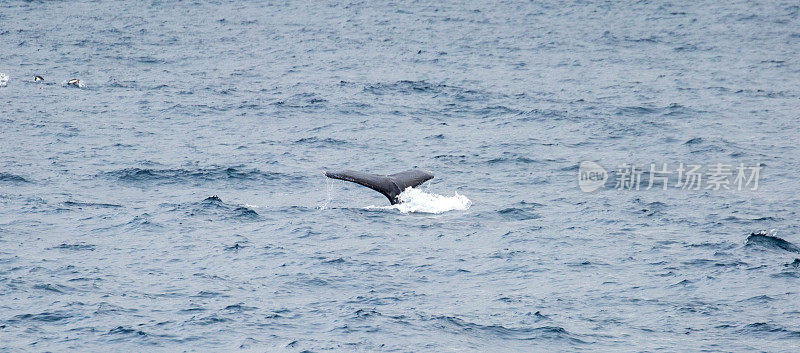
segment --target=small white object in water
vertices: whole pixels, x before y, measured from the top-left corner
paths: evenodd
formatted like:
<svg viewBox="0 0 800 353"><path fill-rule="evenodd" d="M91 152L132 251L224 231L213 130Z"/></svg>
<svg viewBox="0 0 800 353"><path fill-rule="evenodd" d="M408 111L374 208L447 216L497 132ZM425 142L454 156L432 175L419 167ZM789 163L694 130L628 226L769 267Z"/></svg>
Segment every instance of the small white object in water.
<svg viewBox="0 0 800 353"><path fill-rule="evenodd" d="M83 87L82 83L78 79L74 78L67 81L67 84L68 86Z"/></svg>
<svg viewBox="0 0 800 353"><path fill-rule="evenodd" d="M8 81L9 81L9 76L4 73L0 73L0 87L4 87L6 86Z"/></svg>
<svg viewBox="0 0 800 353"><path fill-rule="evenodd" d="M34 82L44 81L44 78L43 77L39 75L35 75L34 78Z"/></svg>

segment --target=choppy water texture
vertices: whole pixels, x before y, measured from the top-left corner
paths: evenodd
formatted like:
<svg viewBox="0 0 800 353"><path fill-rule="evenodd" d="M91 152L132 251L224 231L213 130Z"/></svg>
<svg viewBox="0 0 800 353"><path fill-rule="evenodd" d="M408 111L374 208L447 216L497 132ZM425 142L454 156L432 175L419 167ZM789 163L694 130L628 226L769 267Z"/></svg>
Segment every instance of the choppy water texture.
<svg viewBox="0 0 800 353"><path fill-rule="evenodd" d="M800 8L796 1L540 3L308 2L291 3L170 1L137 2L7 1L0 4L0 70L10 78L0 94L0 351L142 351L146 350L367 351L798 351L800 339L800 238L798 189L800 118ZM764 163L758 191L606 190L582 194L577 185L577 165L585 159L610 167L620 163ZM450 198L436 214L389 206L384 196L362 187L323 178L325 169L350 169L390 174L416 166L437 175L416 194L417 206L438 197ZM80 78L83 88L65 86L70 78Z"/></svg>

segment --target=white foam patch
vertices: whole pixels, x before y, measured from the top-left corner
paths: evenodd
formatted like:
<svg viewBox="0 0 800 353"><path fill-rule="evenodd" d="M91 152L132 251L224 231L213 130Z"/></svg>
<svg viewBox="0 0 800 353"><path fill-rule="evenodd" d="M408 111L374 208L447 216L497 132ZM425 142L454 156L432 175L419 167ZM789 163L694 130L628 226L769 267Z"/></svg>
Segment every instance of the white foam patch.
<svg viewBox="0 0 800 353"><path fill-rule="evenodd" d="M467 197L456 192L453 196L447 196L425 192L419 189L409 187L401 193L398 197L401 202L395 205L387 206L369 206L368 209L396 209L403 213L440 213L457 210L468 210L472 203Z"/></svg>

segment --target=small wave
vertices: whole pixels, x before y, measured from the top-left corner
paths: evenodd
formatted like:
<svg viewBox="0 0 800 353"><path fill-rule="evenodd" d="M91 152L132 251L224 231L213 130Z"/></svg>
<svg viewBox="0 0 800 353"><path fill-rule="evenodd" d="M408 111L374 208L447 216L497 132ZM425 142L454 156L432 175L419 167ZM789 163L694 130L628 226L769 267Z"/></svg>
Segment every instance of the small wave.
<svg viewBox="0 0 800 353"><path fill-rule="evenodd" d="M256 169L246 169L239 167L216 167L196 169L162 169L140 168L135 167L106 172L106 176L114 177L122 181L135 183L150 182L183 183L188 182L202 182L219 180L242 181L250 181L273 180L279 179L286 176L279 173L267 172Z"/></svg>
<svg viewBox="0 0 800 353"><path fill-rule="evenodd" d="M236 312L254 311L258 309L257 307L248 306L243 303L236 303L238 304L233 304L229 305L222 309L223 311Z"/></svg>
<svg viewBox="0 0 800 353"><path fill-rule="evenodd" d="M485 118L500 117L504 117L516 115L522 115L526 112L516 109L512 108L502 105L495 105L481 108L474 111L477 115Z"/></svg>
<svg viewBox="0 0 800 353"><path fill-rule="evenodd" d="M69 250L78 251L84 251L82 250L90 251L94 251L96 247L96 245L83 243L82 242L80 243L71 244L63 243L61 244L52 248L53 249Z"/></svg>
<svg viewBox="0 0 800 353"><path fill-rule="evenodd" d="M259 214L251 208L244 206L226 203L222 201L222 199L215 195L213 195L198 203L192 204L189 213L190 216L212 216L216 215L225 219L254 220L259 218Z"/></svg>
<svg viewBox="0 0 800 353"><path fill-rule="evenodd" d="M152 220L152 216L146 212L142 214L134 217L130 221L114 225L107 227L97 229L100 230L115 230L136 231L143 230L156 231L161 230L165 227L163 225Z"/></svg>
<svg viewBox="0 0 800 353"><path fill-rule="evenodd" d="M63 206L71 207L75 207L80 209L84 207L109 208L118 208L123 207L122 205L106 203L83 202L75 201L65 201Z"/></svg>
<svg viewBox="0 0 800 353"><path fill-rule="evenodd" d="M762 231L758 233L753 233L746 239L746 247L756 247L773 250L781 250L791 252L800 253L800 247L797 246L785 240L774 235L775 234L769 235L766 232Z"/></svg>
<svg viewBox="0 0 800 353"><path fill-rule="evenodd" d="M438 155L433 158L438 159L448 162L457 163L465 163L468 157L465 155L441 154L443 155Z"/></svg>
<svg viewBox="0 0 800 353"><path fill-rule="evenodd" d="M331 138L327 138L307 137L294 141L294 144L302 144L316 146L339 146L346 145L347 141Z"/></svg>
<svg viewBox="0 0 800 353"><path fill-rule="evenodd" d="M515 164L528 164L537 163L540 161L522 156L515 156L513 157L500 157L488 160L486 163L491 165L498 164L508 163Z"/></svg>
<svg viewBox="0 0 800 353"><path fill-rule="evenodd" d="M497 324L481 324L466 321L456 317L448 316L438 316L430 319L441 323L441 328L448 329L454 329L458 332L474 334L484 334L493 337L511 340L522 340L526 341L533 340L544 339L565 340L575 344L584 344L587 342L582 341L562 327L558 326L522 327L510 327Z"/></svg>
<svg viewBox="0 0 800 353"><path fill-rule="evenodd" d="M498 214L505 218L513 220L528 220L542 218L542 216L536 212L536 209L544 205L538 203L522 201L515 204L497 211Z"/></svg>
<svg viewBox="0 0 800 353"><path fill-rule="evenodd" d="M215 314L201 318L193 317L186 322L194 325L199 325L204 326L209 325L226 322L230 321L232 319L228 319Z"/></svg>
<svg viewBox="0 0 800 353"><path fill-rule="evenodd" d="M472 203L467 197L456 192L453 196L447 196L430 193L415 188L409 187L398 196L400 203L389 206L369 206L368 209L396 209L403 213L443 213L449 211L469 209Z"/></svg>
<svg viewBox="0 0 800 353"><path fill-rule="evenodd" d="M369 85L364 89L366 92L378 95L401 93L413 93L418 92L437 93L448 87L447 85L431 83L424 81L416 81L402 80L391 83L380 83Z"/></svg>
<svg viewBox="0 0 800 353"><path fill-rule="evenodd" d="M245 245L241 245L240 243L235 243L234 245L225 247L224 251L231 251L236 252L246 247Z"/></svg>
<svg viewBox="0 0 800 353"><path fill-rule="evenodd" d="M745 334L752 335L754 334L759 336L775 334L789 338L795 338L800 337L800 331L795 331L785 327L776 324L765 322L757 322L746 325L739 331Z"/></svg>
<svg viewBox="0 0 800 353"><path fill-rule="evenodd" d="M40 284L37 284L32 286L33 289L41 290L51 292L58 293L62 293L62 294L72 289L71 287L66 286L58 284L44 283Z"/></svg>
<svg viewBox="0 0 800 353"><path fill-rule="evenodd" d="M621 107L616 110L616 114L623 116L639 116L656 115L664 117L688 117L696 115L701 112L676 103L672 103L666 106L654 106L650 105L636 106L629 106Z"/></svg>
<svg viewBox="0 0 800 353"><path fill-rule="evenodd" d="M25 321L51 322L55 322L64 320L72 317L72 316L63 312L43 312L36 314L23 314L14 316L14 320Z"/></svg>
<svg viewBox="0 0 800 353"><path fill-rule="evenodd" d="M510 207L511 208L506 208L498 211L498 214L506 218L516 220L529 220L541 218L543 217L538 214L533 212L529 209Z"/></svg>
<svg viewBox="0 0 800 353"><path fill-rule="evenodd" d="M110 330L107 334L112 335L131 335L146 336L148 335L144 331L138 330L132 328L128 328L121 326L119 326L115 328Z"/></svg>
<svg viewBox="0 0 800 353"><path fill-rule="evenodd" d="M314 93L302 93L293 95L285 99L277 101L271 104L271 105L279 107L296 108L323 108L328 101L325 99L320 97Z"/></svg>
<svg viewBox="0 0 800 353"><path fill-rule="evenodd" d="M0 172L0 181L16 182L25 183L29 182L28 180L21 176L16 175L7 173Z"/></svg>
<svg viewBox="0 0 800 353"><path fill-rule="evenodd" d="M423 80L418 81L406 80L391 82L382 82L364 85L363 92L379 96L391 96L399 94L419 94L433 96L461 102L476 102L507 98L505 94L450 85L442 83L430 82ZM489 106L490 113L496 113L494 110L495 106ZM466 108L470 111L476 111L474 107ZM516 114L521 111L512 110Z"/></svg>

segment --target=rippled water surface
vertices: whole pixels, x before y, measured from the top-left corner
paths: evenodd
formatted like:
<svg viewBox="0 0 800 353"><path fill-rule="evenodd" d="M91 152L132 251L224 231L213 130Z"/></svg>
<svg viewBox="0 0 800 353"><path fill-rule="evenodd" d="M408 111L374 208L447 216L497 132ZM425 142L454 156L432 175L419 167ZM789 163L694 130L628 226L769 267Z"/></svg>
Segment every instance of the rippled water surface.
<svg viewBox="0 0 800 353"><path fill-rule="evenodd" d="M364 351L799 351L800 344L800 195L796 177L800 171L800 7L797 2L610 2L484 3L368 2L86 1L6 1L0 4L0 71L8 76L0 101L0 351L143 351L147 350ZM577 188L578 163L593 160L610 169L621 163L763 164L758 190L616 190L611 186L589 194ZM410 196L415 201L391 208L383 195L357 185L325 179L324 169L350 169L389 174L414 167L430 170L437 176ZM83 87L65 85L77 77Z"/></svg>

